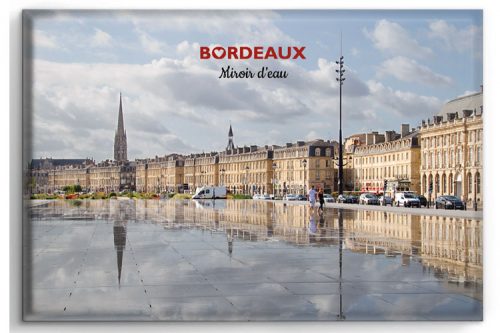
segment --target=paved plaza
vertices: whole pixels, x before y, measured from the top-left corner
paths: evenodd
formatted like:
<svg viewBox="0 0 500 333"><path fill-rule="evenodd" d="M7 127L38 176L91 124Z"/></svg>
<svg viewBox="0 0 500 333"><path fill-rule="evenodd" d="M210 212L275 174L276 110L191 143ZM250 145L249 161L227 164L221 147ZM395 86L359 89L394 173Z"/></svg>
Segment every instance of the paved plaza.
<svg viewBox="0 0 500 333"><path fill-rule="evenodd" d="M24 257L24 319L32 321L75 320L208 321L373 320L482 320L482 258L482 234L482 220L412 215L389 212L327 209L323 215L310 214L306 206L246 200L204 202L165 200L102 200L75 202L61 201L33 204L25 230ZM467 251L451 236L443 240L438 231L447 227L452 235L456 230L467 243ZM430 248L431 244L444 243L445 248ZM453 260L452 251L461 254Z"/></svg>

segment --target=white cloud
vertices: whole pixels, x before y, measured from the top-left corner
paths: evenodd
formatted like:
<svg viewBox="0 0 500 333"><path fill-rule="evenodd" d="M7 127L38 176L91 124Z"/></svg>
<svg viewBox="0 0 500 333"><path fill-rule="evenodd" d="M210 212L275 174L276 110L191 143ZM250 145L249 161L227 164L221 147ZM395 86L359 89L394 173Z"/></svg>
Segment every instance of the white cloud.
<svg viewBox="0 0 500 333"><path fill-rule="evenodd" d="M429 37L437 40L443 43L443 44L447 49L460 52L468 51L472 48L482 48L481 41L481 29L474 25L470 25L462 29L459 29L443 20L438 20L430 22L429 26L430 31L429 33Z"/></svg>
<svg viewBox="0 0 500 333"><path fill-rule="evenodd" d="M453 81L450 77L436 73L428 67L418 64L415 60L400 56L398 56L384 61L378 69L376 73L380 76L392 76L402 81L409 82L415 82L435 86L451 85Z"/></svg>
<svg viewBox="0 0 500 333"><path fill-rule="evenodd" d="M37 47L53 49L58 49L59 45L57 44L56 39L55 37L41 30L34 30L33 35L33 41L35 46Z"/></svg>
<svg viewBox="0 0 500 333"><path fill-rule="evenodd" d="M370 92L370 102L372 102L371 107L373 108L377 107L384 108L396 115L403 116L401 117L407 121L413 120L413 122L418 122L419 119L429 116L438 112L443 104L443 102L434 96L424 96L416 94L412 92L398 90L394 90L393 88L384 86L382 83L372 80L367 82Z"/></svg>
<svg viewBox="0 0 500 333"><path fill-rule="evenodd" d="M433 53L430 48L420 45L418 41L411 36L402 26L397 23L383 19L377 22L373 31L364 31L366 36L371 39L377 49L396 55L404 55L421 58L431 56Z"/></svg>
<svg viewBox="0 0 500 333"><path fill-rule="evenodd" d="M95 32L91 39L91 45L95 46L96 47L107 47L111 46L112 38L108 33L99 29L95 28Z"/></svg>
<svg viewBox="0 0 500 333"><path fill-rule="evenodd" d="M122 17L127 20L131 20L137 29L148 32L161 31L188 31L199 32L213 36L218 35L231 35L237 43L246 44L292 44L296 42L293 38L289 36L276 26L275 22L281 18L278 13L270 11L177 11L175 12L151 12L146 15L136 15L130 16L125 13Z"/></svg>
<svg viewBox="0 0 500 333"><path fill-rule="evenodd" d="M166 53L167 51L167 44L156 39L144 31L139 29L136 30L140 42L145 52L152 54L159 54Z"/></svg>

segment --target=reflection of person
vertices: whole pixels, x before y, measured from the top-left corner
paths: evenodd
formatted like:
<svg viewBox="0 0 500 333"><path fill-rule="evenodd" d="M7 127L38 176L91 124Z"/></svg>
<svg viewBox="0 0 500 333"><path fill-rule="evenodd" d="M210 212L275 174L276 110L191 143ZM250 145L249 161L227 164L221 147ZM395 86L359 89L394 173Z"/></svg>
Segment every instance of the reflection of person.
<svg viewBox="0 0 500 333"><path fill-rule="evenodd" d="M310 215L309 228L309 233L313 234L316 233L317 227L316 222L313 214Z"/></svg>
<svg viewBox="0 0 500 333"><path fill-rule="evenodd" d="M323 190L321 187L319 190L318 196L320 205L319 210L321 210L322 213L324 209L323 207L325 202L324 199L324 195Z"/></svg>
<svg viewBox="0 0 500 333"><path fill-rule="evenodd" d="M315 190L314 186L312 186L310 190L308 195L309 197L310 209L313 210L315 206L316 199L317 193Z"/></svg>

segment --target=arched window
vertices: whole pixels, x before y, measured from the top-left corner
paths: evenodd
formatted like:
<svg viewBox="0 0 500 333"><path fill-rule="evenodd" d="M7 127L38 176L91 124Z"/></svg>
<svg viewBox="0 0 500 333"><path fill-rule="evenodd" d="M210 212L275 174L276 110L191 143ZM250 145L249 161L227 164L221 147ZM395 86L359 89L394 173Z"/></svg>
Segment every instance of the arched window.
<svg viewBox="0 0 500 333"><path fill-rule="evenodd" d="M321 149L320 148L316 148L315 151L315 156L320 156L321 154Z"/></svg>
<svg viewBox="0 0 500 333"><path fill-rule="evenodd" d="M428 189L430 190L430 189L432 185L431 185L433 182L433 175L431 175L433 174L429 175Z"/></svg>
<svg viewBox="0 0 500 333"><path fill-rule="evenodd" d="M454 190L453 188L454 180L452 172L448 177L449 191L450 194L453 194Z"/></svg>
<svg viewBox="0 0 500 333"><path fill-rule="evenodd" d="M442 176L442 192L445 193L447 192L447 187L446 176L444 173Z"/></svg>
<svg viewBox="0 0 500 333"><path fill-rule="evenodd" d="M331 150L332 149L328 148L326 150L326 156L331 156Z"/></svg>
<svg viewBox="0 0 500 333"><path fill-rule="evenodd" d="M427 193L427 178L425 174L424 174L422 178L422 184L423 188L422 189L422 193Z"/></svg>
<svg viewBox="0 0 500 333"><path fill-rule="evenodd" d="M475 176L476 192L477 194L481 193L480 188L481 190L480 178L480 174L478 171Z"/></svg>
<svg viewBox="0 0 500 333"><path fill-rule="evenodd" d="M436 173L435 180L435 193L440 193L440 176L437 174Z"/></svg>

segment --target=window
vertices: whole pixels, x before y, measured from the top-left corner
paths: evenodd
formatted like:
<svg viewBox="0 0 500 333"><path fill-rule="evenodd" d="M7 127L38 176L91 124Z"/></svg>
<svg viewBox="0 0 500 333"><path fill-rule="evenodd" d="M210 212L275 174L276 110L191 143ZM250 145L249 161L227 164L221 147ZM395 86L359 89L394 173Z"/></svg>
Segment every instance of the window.
<svg viewBox="0 0 500 333"><path fill-rule="evenodd" d="M440 193L440 179L439 175L436 175L435 180L435 193Z"/></svg>
<svg viewBox="0 0 500 333"><path fill-rule="evenodd" d="M326 156L331 156L331 150L332 149L328 148L326 150Z"/></svg>
<svg viewBox="0 0 500 333"><path fill-rule="evenodd" d="M320 159L316 160L315 165L316 163L316 168L320 168L320 160L318 160Z"/></svg>
<svg viewBox="0 0 500 333"><path fill-rule="evenodd" d="M316 148L315 151L315 156L320 156L321 154L321 149L320 148Z"/></svg>
<svg viewBox="0 0 500 333"><path fill-rule="evenodd" d="M426 175L423 175L422 182L423 189L422 187L423 194L424 193L428 192L427 191L427 179Z"/></svg>
<svg viewBox="0 0 500 333"><path fill-rule="evenodd" d="M481 147L477 147L476 152L476 162L477 164L481 163Z"/></svg>
<svg viewBox="0 0 500 333"><path fill-rule="evenodd" d="M320 172L318 169L316 172L316 180L320 180Z"/></svg>

